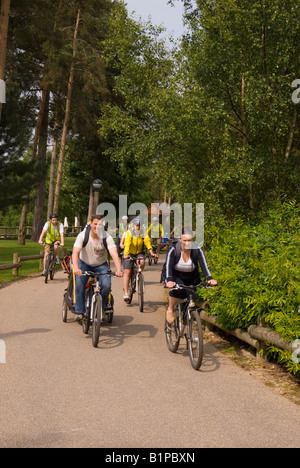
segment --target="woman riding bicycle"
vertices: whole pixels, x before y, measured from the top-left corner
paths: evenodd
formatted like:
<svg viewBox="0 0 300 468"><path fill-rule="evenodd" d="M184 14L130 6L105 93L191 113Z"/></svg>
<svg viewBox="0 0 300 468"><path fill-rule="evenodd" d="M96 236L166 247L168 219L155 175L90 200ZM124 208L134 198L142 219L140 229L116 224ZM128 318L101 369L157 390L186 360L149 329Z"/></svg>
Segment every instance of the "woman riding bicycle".
<svg viewBox="0 0 300 468"><path fill-rule="evenodd" d="M207 262L203 251L197 244L193 243L193 232L189 229L185 229L184 232L178 240L173 243L168 252L165 266L165 270L163 273L163 279L166 283L167 287L171 289L177 284L186 285L184 286L196 285L200 283L199 265L206 279L211 286L217 286L217 281L213 280L210 272L208 268ZM174 321L174 308L180 299L186 299L188 296L188 292L181 290L170 291L169 306L167 310L167 320L171 325Z"/></svg>
<svg viewBox="0 0 300 468"><path fill-rule="evenodd" d="M123 267L124 269L124 301L126 302L130 300L130 297L128 293L131 270L136 260L139 260L142 269L144 269L145 263L145 258L142 254L144 244L150 252L153 257L158 257L154 253L152 247L150 238L146 234L145 238L141 230L141 219L138 217L131 222L133 228L128 229L125 240L124 245Z"/></svg>

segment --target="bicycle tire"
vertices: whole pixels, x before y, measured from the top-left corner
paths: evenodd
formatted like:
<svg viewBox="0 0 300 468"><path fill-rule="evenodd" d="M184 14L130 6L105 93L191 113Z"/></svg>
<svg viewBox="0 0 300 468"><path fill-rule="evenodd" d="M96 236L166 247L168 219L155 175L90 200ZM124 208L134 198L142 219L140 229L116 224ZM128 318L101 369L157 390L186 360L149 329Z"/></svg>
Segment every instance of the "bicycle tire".
<svg viewBox="0 0 300 468"><path fill-rule="evenodd" d="M67 303L66 302L64 298L63 302L62 313L62 321L65 323L67 323L68 309Z"/></svg>
<svg viewBox="0 0 300 468"><path fill-rule="evenodd" d="M188 347L191 365L195 370L199 370L202 364L204 351L203 336L202 323L198 311L194 310L191 313L191 319L188 323Z"/></svg>
<svg viewBox="0 0 300 468"><path fill-rule="evenodd" d="M51 281L54 280L55 273L56 267L56 260L55 256L52 256L51 260L50 269L49 274L50 272L50 279Z"/></svg>
<svg viewBox="0 0 300 468"><path fill-rule="evenodd" d="M45 284L49 283L48 282L48 279L50 270L50 266L51 258L50 254L49 254L46 261L45 270Z"/></svg>
<svg viewBox="0 0 300 468"><path fill-rule="evenodd" d="M132 302L134 291L134 285L133 287L134 281L134 271L132 270L129 281L129 289L128 287L129 295L129 301L128 299L127 303L129 306Z"/></svg>
<svg viewBox="0 0 300 468"><path fill-rule="evenodd" d="M82 323L83 333L87 335L89 333L91 322L91 310L93 294L93 290L90 286L86 291L85 306L85 315L82 321Z"/></svg>
<svg viewBox="0 0 300 468"><path fill-rule="evenodd" d="M144 278L142 274L140 272L138 282L138 295L139 307L141 314L144 310Z"/></svg>
<svg viewBox="0 0 300 468"><path fill-rule="evenodd" d="M102 299L100 294L97 294L94 301L93 306L93 313L92 334L92 343L94 348L97 348L99 343L102 315Z"/></svg>
<svg viewBox="0 0 300 468"><path fill-rule="evenodd" d="M170 352L175 353L177 352L179 347L180 341L179 322L178 313L176 313L176 318L172 325L166 319L165 326L165 330L167 346ZM178 310L178 306L176 306L176 311Z"/></svg>

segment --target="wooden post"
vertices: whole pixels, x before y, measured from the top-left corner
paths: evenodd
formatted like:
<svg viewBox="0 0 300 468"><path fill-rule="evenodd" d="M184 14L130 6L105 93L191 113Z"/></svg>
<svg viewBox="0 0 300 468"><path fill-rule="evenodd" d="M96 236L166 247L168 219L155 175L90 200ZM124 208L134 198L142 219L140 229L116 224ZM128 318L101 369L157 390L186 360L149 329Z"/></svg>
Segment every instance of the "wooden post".
<svg viewBox="0 0 300 468"><path fill-rule="evenodd" d="M19 264L19 262L20 264L19 257L18 253L14 253L13 256L13 264ZM18 277L18 266L17 268L13 268L12 273L15 278Z"/></svg>

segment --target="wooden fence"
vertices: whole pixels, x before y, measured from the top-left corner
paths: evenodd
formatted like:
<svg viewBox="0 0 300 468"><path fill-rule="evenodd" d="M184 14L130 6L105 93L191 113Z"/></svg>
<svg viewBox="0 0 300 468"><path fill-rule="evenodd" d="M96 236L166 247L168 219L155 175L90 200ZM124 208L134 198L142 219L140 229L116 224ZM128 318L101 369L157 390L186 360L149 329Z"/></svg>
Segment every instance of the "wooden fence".
<svg viewBox="0 0 300 468"><path fill-rule="evenodd" d="M44 251L40 251L40 255L22 256L20 257L18 253L14 253L13 256L13 263L10 264L0 265L0 271L11 270L12 270L12 274L15 279L19 276L19 269L22 267L23 263L27 261L38 260L40 261L39 266L39 268L42 272L43 268ZM66 254L67 250L65 248L63 249L62 250L62 257L63 259Z"/></svg>
<svg viewBox="0 0 300 468"><path fill-rule="evenodd" d="M0 226L0 239L14 239L18 238L19 231L19 227ZM71 226L67 228L65 228L65 235L68 237L72 237L76 236L82 231L82 227L79 227ZM28 225L25 229L25 237L30 238L32 231L32 227Z"/></svg>
<svg viewBox="0 0 300 468"><path fill-rule="evenodd" d="M236 330L229 330L219 324L216 316L210 316L204 311L206 310L201 310L200 316L202 320L206 323L209 329L216 327L220 329L226 333L231 335L244 342L250 345L256 349L256 355L257 359L262 359L261 351L265 348L265 343L270 343L280 348L288 351L293 353L293 345L291 342L282 340L281 336L275 331L264 327L259 325L255 326L255 325L250 326L247 330L238 329Z"/></svg>

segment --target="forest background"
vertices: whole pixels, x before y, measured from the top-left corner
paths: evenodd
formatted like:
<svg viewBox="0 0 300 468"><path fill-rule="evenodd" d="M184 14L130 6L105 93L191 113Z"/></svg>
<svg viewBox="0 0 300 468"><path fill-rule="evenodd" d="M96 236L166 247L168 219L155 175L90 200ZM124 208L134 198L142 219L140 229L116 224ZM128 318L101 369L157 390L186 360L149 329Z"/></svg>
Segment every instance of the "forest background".
<svg viewBox="0 0 300 468"><path fill-rule="evenodd" d="M61 218L78 219L84 225L92 198L91 182L98 177L104 182L99 201L117 204L120 193L128 195L129 204L137 201L146 204L163 199L165 192L177 203L205 203L206 248L211 268L220 285L211 295L211 309L228 328L245 327L262 319L285 338L296 342L300 337L299 236L300 166L299 162L300 144L299 111L300 88L300 0L184 0L187 33L177 42L164 40L161 28L131 19L122 0L1 0L0 33L0 78L6 82L6 104L1 105L0 150L0 225L20 225L19 243L25 243L25 225L33 225L32 240L37 240L48 213L58 211ZM300 372L299 362L286 353L269 346L269 354L279 357L294 373Z"/></svg>

